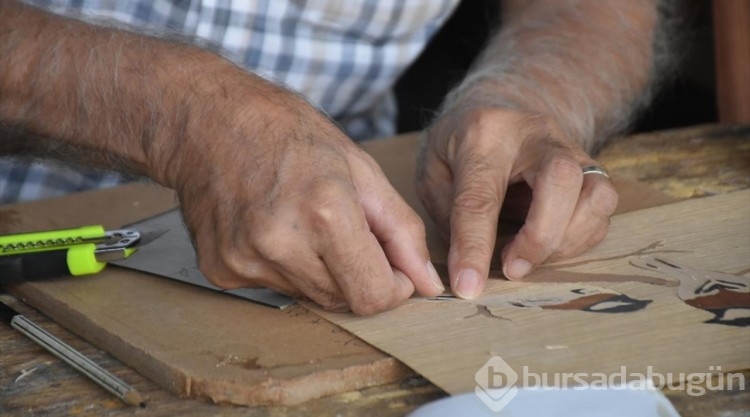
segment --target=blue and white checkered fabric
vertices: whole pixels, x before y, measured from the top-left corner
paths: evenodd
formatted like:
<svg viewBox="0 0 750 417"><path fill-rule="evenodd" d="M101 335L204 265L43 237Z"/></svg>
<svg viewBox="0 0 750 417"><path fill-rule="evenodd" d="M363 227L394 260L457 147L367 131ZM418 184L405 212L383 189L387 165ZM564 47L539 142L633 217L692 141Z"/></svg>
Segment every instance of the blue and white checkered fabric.
<svg viewBox="0 0 750 417"><path fill-rule="evenodd" d="M417 56L430 38L452 12L459 0L178 0L24 0L28 3L57 13L120 21L138 30L160 33L172 33L195 39L200 44L220 49L224 55L238 64L269 79L275 80L301 93L339 122L348 134L356 140L394 134L396 107L390 90L399 75ZM83 172L60 166L0 159L0 203L49 197L90 188L109 186L125 181L124 177L111 173Z"/></svg>

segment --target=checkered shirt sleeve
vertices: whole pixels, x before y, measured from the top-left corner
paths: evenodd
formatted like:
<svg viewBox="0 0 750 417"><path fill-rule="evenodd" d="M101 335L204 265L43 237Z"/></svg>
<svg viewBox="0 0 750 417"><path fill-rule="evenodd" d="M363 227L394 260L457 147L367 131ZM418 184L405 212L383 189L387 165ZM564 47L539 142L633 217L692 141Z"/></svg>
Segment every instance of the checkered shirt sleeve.
<svg viewBox="0 0 750 417"><path fill-rule="evenodd" d="M459 0L155 0L25 0L30 4L58 13L94 20L114 20L149 33L177 34L216 50L239 65L297 91L336 120L354 140L393 135L396 109L390 89L398 76L417 56L430 38L452 12ZM0 203L48 197L86 189L116 185L129 179L116 173L91 171L40 162L32 163L2 157L0 161Z"/></svg>

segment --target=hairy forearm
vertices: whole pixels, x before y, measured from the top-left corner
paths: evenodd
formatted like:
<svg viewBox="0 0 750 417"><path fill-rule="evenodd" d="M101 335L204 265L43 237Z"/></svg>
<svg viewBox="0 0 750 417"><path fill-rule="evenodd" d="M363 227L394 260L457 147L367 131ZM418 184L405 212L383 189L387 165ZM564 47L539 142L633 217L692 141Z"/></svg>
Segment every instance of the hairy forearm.
<svg viewBox="0 0 750 417"><path fill-rule="evenodd" d="M475 106L509 107L550 116L571 138L581 141L585 148L592 149L597 143L626 126L638 108L647 101L665 61L658 47L659 39L657 0L537 0L512 3L504 11L505 21L501 30L490 42L484 53L466 79L449 97L445 105L445 112Z"/></svg>
<svg viewBox="0 0 750 417"><path fill-rule="evenodd" d="M79 163L123 170L136 174L149 175L163 183L169 182L163 166L171 157L180 142L188 140L188 132L207 127L197 109L211 104L195 102L208 95L226 88L219 82L212 84L204 81L221 73L235 73L239 71L218 56L189 45L152 38L57 16L11 1L0 1L0 102L0 153L23 153L74 160Z"/></svg>

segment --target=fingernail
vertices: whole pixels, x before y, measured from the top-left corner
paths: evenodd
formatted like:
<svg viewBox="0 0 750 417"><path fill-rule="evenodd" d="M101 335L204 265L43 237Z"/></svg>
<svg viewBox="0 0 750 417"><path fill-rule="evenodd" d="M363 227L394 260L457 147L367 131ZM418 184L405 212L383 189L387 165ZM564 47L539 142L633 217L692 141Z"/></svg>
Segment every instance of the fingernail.
<svg viewBox="0 0 750 417"><path fill-rule="evenodd" d="M523 278L526 275L532 270L533 264L528 261L521 258L516 258L503 268L503 272L506 277L510 280L514 280Z"/></svg>
<svg viewBox="0 0 750 417"><path fill-rule="evenodd" d="M460 271L453 290L454 294L463 299L472 299L479 295L479 289L480 277L477 271L470 269L466 269L461 271Z"/></svg>
<svg viewBox="0 0 750 417"><path fill-rule="evenodd" d="M441 293L445 291L445 288L440 278L440 277L431 261L427 261L427 269L431 279L434 287L441 292Z"/></svg>

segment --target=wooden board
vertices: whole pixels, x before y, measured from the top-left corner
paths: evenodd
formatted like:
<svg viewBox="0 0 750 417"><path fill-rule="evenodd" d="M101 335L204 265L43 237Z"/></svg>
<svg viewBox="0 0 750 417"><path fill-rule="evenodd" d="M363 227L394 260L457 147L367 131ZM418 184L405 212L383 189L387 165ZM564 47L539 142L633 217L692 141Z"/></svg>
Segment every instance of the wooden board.
<svg viewBox="0 0 750 417"><path fill-rule="evenodd" d="M8 291L40 310L62 325L115 356L148 378L171 391L186 396L247 405L260 404L292 404L322 396L400 380L412 374L404 366L300 306L290 307L283 311L257 305L242 299L116 267L110 267L96 276L65 278L7 286ZM174 206L175 200L171 192L152 185L134 184L107 190L68 196L54 200L4 207L0 212L4 232L58 228L100 223L112 228L144 218Z"/></svg>
<svg viewBox="0 0 750 417"><path fill-rule="evenodd" d="M750 278L750 190L725 195L687 201L613 217L610 234L604 244L580 258L542 268L530 277L537 281L594 281L574 284L509 282L501 279L491 280L485 293L477 300L441 299L413 299L399 309L368 319L346 314L319 313L400 360L449 393L472 392L476 386L475 374L492 356L499 356L520 374L524 367L536 374L548 374L551 382L554 373L618 373L624 365L629 373L646 373L650 365L654 373L671 374L679 381L679 374L725 372L750 368L750 327L706 322L723 315L725 323L735 316L750 313L750 292L746 292ZM709 277L739 282L746 287L738 295L742 307L716 313L689 305L691 293ZM576 288L585 288L588 295L596 288L605 302L571 304L559 301ZM635 305L629 312L617 312L617 303ZM639 282L653 280L669 285L656 285ZM624 282L596 282L615 278ZM718 276L710 271L719 271L729 274Z"/></svg>

